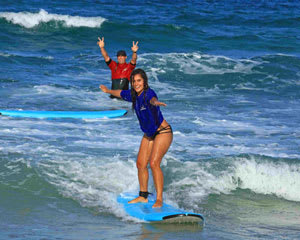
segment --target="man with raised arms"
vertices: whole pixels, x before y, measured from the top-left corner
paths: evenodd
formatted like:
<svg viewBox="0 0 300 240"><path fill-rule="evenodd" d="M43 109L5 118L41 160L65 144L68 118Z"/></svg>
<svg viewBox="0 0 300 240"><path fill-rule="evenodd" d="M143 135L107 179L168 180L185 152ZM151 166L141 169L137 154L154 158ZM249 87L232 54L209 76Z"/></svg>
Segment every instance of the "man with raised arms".
<svg viewBox="0 0 300 240"><path fill-rule="evenodd" d="M98 37L98 41L97 43L101 49L101 53L106 63L110 69L111 71L112 86L111 87L112 90L128 90L129 88L129 81L131 73L135 67L136 65L137 58L138 44L138 40L135 44L134 40L131 48L132 52L132 57L130 63L126 63L127 55L125 51L120 49L117 53L117 62L116 62L109 57L104 47L105 45L104 41L104 37L102 37L102 39ZM110 95L111 98L115 98L115 96Z"/></svg>

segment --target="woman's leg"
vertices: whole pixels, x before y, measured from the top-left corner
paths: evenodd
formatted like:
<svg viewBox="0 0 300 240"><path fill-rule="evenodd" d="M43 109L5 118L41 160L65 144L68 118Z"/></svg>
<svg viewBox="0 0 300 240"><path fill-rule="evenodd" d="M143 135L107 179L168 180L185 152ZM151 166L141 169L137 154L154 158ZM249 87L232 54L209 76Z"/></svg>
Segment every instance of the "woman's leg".
<svg viewBox="0 0 300 240"><path fill-rule="evenodd" d="M162 207L163 199L163 183L164 185L163 173L160 166L163 156L165 155L169 148L172 142L173 138L173 134L172 132L164 133L162 132L155 137L150 158L150 165L152 172L153 177L157 195L156 201L153 207Z"/></svg>
<svg viewBox="0 0 300 240"><path fill-rule="evenodd" d="M137 164L139 184L140 186L140 191L144 192L148 192L148 183L149 175L147 166L149 162L149 159L153 145L153 140L149 138L144 135L141 141L140 147L137 159ZM139 197L128 202L128 203L147 202L149 200L139 196Z"/></svg>

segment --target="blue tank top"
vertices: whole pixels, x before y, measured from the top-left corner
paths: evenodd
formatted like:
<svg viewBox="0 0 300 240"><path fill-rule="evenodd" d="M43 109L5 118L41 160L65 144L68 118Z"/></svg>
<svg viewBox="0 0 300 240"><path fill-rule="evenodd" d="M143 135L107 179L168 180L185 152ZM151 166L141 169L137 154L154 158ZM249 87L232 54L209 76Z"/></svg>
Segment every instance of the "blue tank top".
<svg viewBox="0 0 300 240"><path fill-rule="evenodd" d="M141 130L149 137L153 136L163 121L164 119L161 112L159 107L150 104L150 100L154 97L157 98L156 94L153 90L149 88L148 90L144 91L139 95L141 96L137 96L135 107L135 111L140 124ZM124 90L122 91L121 92L121 97L126 101L132 102L131 91L129 90Z"/></svg>

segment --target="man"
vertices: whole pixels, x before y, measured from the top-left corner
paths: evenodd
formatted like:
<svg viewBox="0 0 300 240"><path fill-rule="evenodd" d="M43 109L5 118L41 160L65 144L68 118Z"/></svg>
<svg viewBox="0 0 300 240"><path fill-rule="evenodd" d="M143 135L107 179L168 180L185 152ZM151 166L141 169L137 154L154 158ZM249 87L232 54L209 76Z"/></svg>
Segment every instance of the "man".
<svg viewBox="0 0 300 240"><path fill-rule="evenodd" d="M111 73L112 85L111 89L114 90L120 89L121 90L128 90L129 88L129 82L131 73L134 68L135 68L137 59L138 44L138 40L136 43L133 40L133 45L131 48L132 52L132 57L130 63L126 63L127 56L125 51L120 49L117 53L117 62L116 62L109 57L104 47L105 45L104 41L104 37L102 37L102 39L98 37L98 41L97 43L101 49L101 53L106 63L111 70ZM115 98L114 96L110 95L111 98Z"/></svg>

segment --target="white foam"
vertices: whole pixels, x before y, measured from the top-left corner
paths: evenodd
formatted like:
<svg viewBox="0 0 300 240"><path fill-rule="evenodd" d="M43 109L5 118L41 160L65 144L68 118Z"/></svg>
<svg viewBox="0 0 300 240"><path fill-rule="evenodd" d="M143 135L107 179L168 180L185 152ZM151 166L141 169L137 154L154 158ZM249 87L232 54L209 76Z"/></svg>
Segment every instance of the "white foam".
<svg viewBox="0 0 300 240"><path fill-rule="evenodd" d="M232 160L227 159L225 164L229 164L228 169L218 170L214 166L214 162L203 163L199 162L191 162L187 161L183 163L177 162L176 167L167 166L172 168L172 172L173 178L171 183L167 188L168 195L171 200L177 202L184 202L186 207L195 208L199 202L211 194L229 194L238 188L245 189L249 189L255 193L276 195L278 197L293 201L300 202L300 165L287 163L281 161L276 163L271 161L259 159L251 159L237 158Z"/></svg>
<svg viewBox="0 0 300 240"><path fill-rule="evenodd" d="M5 57L30 57L49 60L55 59L51 56L44 56L38 55L31 53L30 54L26 53L27 54L21 53L16 53L0 52L0 56Z"/></svg>
<svg viewBox="0 0 300 240"><path fill-rule="evenodd" d="M42 9L37 13L23 12L14 13L16 12L0 12L0 18L4 18L8 21L22 26L26 28L32 28L42 23L46 23L52 21L62 21L65 26L70 27L84 27L97 28L101 26L101 24L107 19L100 17L89 17L75 16L56 14L51 14L46 11Z"/></svg>
<svg viewBox="0 0 300 240"><path fill-rule="evenodd" d="M228 57L223 56L203 54L199 52L192 52L190 53L168 53L162 54L154 53L144 54L141 56L139 56L139 64L150 66L152 68L151 72L162 73L175 71L179 71L189 75L208 74L215 74L234 73L241 72L245 73L249 73L253 72L252 68L262 62L246 59L232 59Z"/></svg>
<svg viewBox="0 0 300 240"><path fill-rule="evenodd" d="M11 57L12 55L13 54L5 53L0 52L0 56L5 57Z"/></svg>
<svg viewBox="0 0 300 240"><path fill-rule="evenodd" d="M273 134L280 133L280 130L275 126L270 126L266 127L266 126L262 124L261 127L257 122L242 120L244 121L226 119L222 118L222 116L216 116L212 119L207 120L202 117L196 115L195 120L192 121L192 122L202 127L202 128L205 127L205 129L212 129L212 132L219 132L218 130L219 128L222 132L226 132L230 131L234 132L243 131L247 131L255 133L258 136L269 136Z"/></svg>
<svg viewBox="0 0 300 240"><path fill-rule="evenodd" d="M25 98L28 98L27 103L33 102L34 103L38 101L43 102L47 102L48 105L56 106L55 108L42 110L66 110L66 107L70 105L72 106L72 110L76 109L95 110L105 110L115 108L119 109L122 108L128 108L130 105L130 103L123 101L113 101L105 94L100 91L89 91L84 88L79 88L73 87L67 88L49 85L37 85L30 89L26 88L19 88L14 92L12 92L10 98L15 99L16 102L20 101ZM31 97L34 96L34 98Z"/></svg>
<svg viewBox="0 0 300 240"><path fill-rule="evenodd" d="M135 164L135 160L121 161L119 154L111 158L103 157L99 156L98 158L92 157L88 157L82 161L72 161L60 159L47 163L40 163L39 166L47 176L50 183L54 184L63 195L78 201L83 207L96 207L105 211L110 210L116 215L126 219L126 214L122 210L121 206L116 201L117 195L125 191L132 191L136 192L138 188L137 173Z"/></svg>
<svg viewBox="0 0 300 240"><path fill-rule="evenodd" d="M233 177L240 182L238 187L245 189L249 189L257 193L266 194L273 194L279 197L289 200L296 201L300 201L300 165L282 162L275 163L277 162L266 161L260 162L253 160L248 160L236 161L235 165L235 169Z"/></svg>
<svg viewBox="0 0 300 240"><path fill-rule="evenodd" d="M234 155L245 154L254 154L272 157L277 158L299 158L300 155L294 152L283 152L286 147L276 143L277 142L268 141L268 136L266 140L262 140L259 135L255 137L250 138L246 136L240 136L233 133L232 134L214 133L215 129L214 128L213 132L204 134L192 132L187 134L179 133L177 130L174 135L175 141L173 141L172 147L175 151L182 152L180 155L182 161L186 158L185 154L189 154L192 159L195 158L218 157Z"/></svg>
<svg viewBox="0 0 300 240"><path fill-rule="evenodd" d="M175 165L171 160L168 166L172 168L172 181L166 188L166 194L167 198L176 203L180 205L183 204L185 209L197 209L198 204L202 202L205 198L211 194L218 194L223 193L227 194L231 192L236 186L228 179L222 179L219 173L208 172L213 169L210 163L193 162L189 161L181 162L177 162Z"/></svg>

